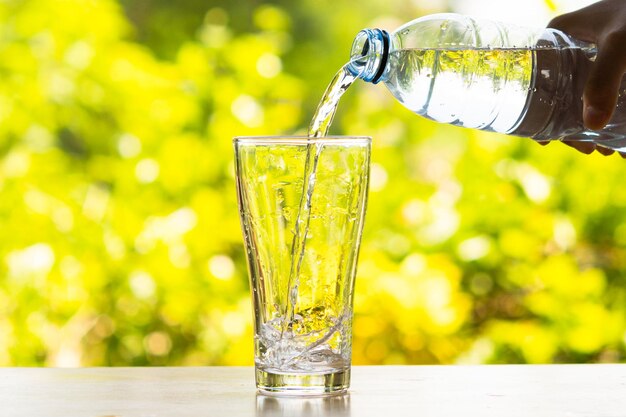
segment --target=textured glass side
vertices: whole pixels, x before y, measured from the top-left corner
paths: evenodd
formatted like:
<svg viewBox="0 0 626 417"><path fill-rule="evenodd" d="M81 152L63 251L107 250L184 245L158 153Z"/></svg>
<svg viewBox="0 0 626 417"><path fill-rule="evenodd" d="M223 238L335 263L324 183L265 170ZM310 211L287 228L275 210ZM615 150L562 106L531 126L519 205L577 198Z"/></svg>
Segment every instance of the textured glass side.
<svg viewBox="0 0 626 417"><path fill-rule="evenodd" d="M245 238L255 315L255 362L258 369L276 373L331 373L349 369L351 357L352 300L358 253L366 203L369 172L369 144L338 145L324 144L320 156L311 206L311 217L297 286L289 288L289 273L292 260L292 246L300 200L302 195L306 145L282 144L271 145L236 144L237 162L237 183L241 217ZM287 322L288 296L297 292L293 318Z"/></svg>

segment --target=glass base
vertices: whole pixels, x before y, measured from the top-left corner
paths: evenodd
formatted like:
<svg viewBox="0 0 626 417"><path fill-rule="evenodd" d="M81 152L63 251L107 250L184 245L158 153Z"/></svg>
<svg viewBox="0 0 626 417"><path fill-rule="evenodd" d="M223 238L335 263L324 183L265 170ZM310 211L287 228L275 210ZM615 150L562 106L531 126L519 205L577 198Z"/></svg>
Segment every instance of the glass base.
<svg viewBox="0 0 626 417"><path fill-rule="evenodd" d="M332 395L339 395L347 392L350 384L350 368L334 372L326 373L307 374L303 373L299 374L295 373L274 373L256 368L256 383L259 393L266 395L281 396L309 396Z"/></svg>

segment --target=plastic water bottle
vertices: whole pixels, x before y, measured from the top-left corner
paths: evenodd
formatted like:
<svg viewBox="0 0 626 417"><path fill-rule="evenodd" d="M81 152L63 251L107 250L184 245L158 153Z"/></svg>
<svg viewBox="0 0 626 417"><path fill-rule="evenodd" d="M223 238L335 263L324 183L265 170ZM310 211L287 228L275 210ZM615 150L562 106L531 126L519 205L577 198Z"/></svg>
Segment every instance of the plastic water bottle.
<svg viewBox="0 0 626 417"><path fill-rule="evenodd" d="M417 114L439 122L543 140L557 139L591 141L601 146L626 153L626 79L622 80L616 111L607 126L598 132L584 128L582 117L582 94L591 65L596 55L595 46L575 39L560 31L552 29L532 30L490 21L479 20L456 14L436 14L423 17L410 22L391 33L378 29L366 29L359 32L353 44L349 69L356 76L374 84L383 82L395 97L406 107Z"/></svg>

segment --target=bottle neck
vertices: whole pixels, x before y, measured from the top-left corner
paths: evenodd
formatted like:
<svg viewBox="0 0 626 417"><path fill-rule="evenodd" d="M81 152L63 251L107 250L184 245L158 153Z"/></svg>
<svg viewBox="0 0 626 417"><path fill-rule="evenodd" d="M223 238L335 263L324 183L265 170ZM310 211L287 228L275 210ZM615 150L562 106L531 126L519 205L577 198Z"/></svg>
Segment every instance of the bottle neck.
<svg viewBox="0 0 626 417"><path fill-rule="evenodd" d="M357 34L352 46L350 61L348 65L348 70L355 76L364 80L375 84L386 79L386 71L390 49L390 36L388 32L378 29L364 29Z"/></svg>

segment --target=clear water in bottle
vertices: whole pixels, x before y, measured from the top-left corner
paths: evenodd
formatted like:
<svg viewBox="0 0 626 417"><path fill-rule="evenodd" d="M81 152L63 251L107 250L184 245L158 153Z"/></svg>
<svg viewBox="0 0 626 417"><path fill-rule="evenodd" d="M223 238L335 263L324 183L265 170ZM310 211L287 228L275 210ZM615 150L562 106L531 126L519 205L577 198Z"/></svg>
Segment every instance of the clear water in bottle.
<svg viewBox="0 0 626 417"><path fill-rule="evenodd" d="M613 145L626 151L626 113L617 111L608 126L600 132L589 131L582 124L582 91L594 54L579 48L561 49L512 49L423 49L399 50L391 53L389 59L389 78L384 82L399 101L413 112L436 121L466 127L530 137L540 140L563 138L570 140L601 140L606 145ZM626 95L620 94L618 102L618 111L626 105Z"/></svg>
<svg viewBox="0 0 626 417"><path fill-rule="evenodd" d="M483 49L401 49L391 53L389 59L389 76L384 82L392 93L405 107L418 114L438 122L498 132L510 132L518 124L525 105L532 78L532 50L500 49L489 50Z"/></svg>

